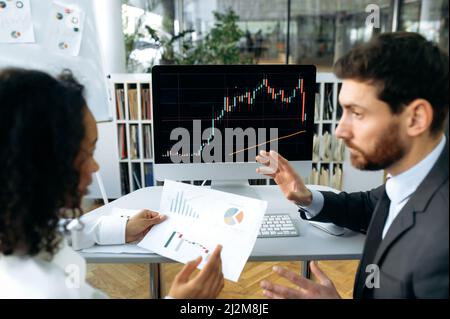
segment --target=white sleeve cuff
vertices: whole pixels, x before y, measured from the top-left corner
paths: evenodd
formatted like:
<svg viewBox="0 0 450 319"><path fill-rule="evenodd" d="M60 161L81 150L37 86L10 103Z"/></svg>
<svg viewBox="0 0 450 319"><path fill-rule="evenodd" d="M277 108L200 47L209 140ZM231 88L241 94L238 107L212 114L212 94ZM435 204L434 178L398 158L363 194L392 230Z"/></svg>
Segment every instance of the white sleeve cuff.
<svg viewBox="0 0 450 319"><path fill-rule="evenodd" d="M305 213L305 214L308 219L310 219L316 216L322 209L324 205L324 198L322 193L316 190L311 190L310 188L310 190L312 194L312 201L310 205L309 206L305 206L297 205L306 212Z"/></svg>
<svg viewBox="0 0 450 319"><path fill-rule="evenodd" d="M125 244L126 229L127 219L126 217L110 216L102 216L101 218L98 237L98 244L103 245Z"/></svg>

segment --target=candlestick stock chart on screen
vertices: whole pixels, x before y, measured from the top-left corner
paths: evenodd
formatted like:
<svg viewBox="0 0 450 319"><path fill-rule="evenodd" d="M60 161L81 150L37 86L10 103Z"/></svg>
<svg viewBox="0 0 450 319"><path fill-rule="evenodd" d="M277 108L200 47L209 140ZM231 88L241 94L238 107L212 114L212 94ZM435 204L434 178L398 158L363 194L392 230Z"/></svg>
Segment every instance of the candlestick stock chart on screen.
<svg viewBox="0 0 450 319"><path fill-rule="evenodd" d="M255 160L250 155L262 149L268 150L271 145L278 144L278 151L288 159L302 160L311 158L312 143L313 117L315 81L315 69L310 66L269 66L181 66L160 70L157 75L158 88L154 100L157 105L155 111L155 157L159 163L171 163L171 157L189 158L188 162L195 162L195 157L200 158L203 152L220 152L220 161L236 162L243 158L245 162ZM170 139L171 132L178 128L185 128L193 139L188 151L174 151L173 146L178 142ZM238 137L228 138L227 129L236 133L243 133L244 138L239 142ZM256 133L249 136L244 133Z"/></svg>

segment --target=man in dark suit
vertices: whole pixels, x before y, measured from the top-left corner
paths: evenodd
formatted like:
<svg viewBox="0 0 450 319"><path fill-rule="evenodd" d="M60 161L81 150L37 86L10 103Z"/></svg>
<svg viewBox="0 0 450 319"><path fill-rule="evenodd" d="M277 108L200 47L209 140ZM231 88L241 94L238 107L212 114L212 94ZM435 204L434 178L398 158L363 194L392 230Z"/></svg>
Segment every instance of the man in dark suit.
<svg viewBox="0 0 450 319"><path fill-rule="evenodd" d="M302 219L333 223L367 234L363 255L356 276L354 290L354 298L449 298L449 220L448 143L444 135L444 121L448 113L448 57L433 44L418 34L402 32L383 34L352 50L335 63L334 72L344 81L338 98L343 108L343 114L335 134L344 140L349 150L352 163L355 167L365 170L385 170L388 178L385 184L368 192L344 193L319 192L308 189L286 159L274 152L261 152L257 159L263 166L257 171L275 179L286 198L298 204ZM261 283L265 295L270 298L336 298L340 297L333 284L315 263L311 263L311 270L319 282L310 281L282 267L274 270L296 284L299 289L293 289L265 281Z"/></svg>

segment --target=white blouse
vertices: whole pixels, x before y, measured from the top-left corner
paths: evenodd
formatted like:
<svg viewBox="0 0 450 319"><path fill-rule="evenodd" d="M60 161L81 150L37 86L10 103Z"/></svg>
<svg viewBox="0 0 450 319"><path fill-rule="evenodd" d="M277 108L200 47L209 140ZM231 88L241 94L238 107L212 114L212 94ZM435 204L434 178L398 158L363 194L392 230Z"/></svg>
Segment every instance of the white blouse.
<svg viewBox="0 0 450 319"><path fill-rule="evenodd" d="M86 261L74 249L78 250L98 244L121 244L125 243L126 218L114 216L103 216L99 218L82 218L84 225L82 230L72 232L72 248L68 245L66 240L62 240L60 248L51 260L46 259L43 253L35 256L0 255L0 298L63 298L107 298L105 294L89 285L86 281Z"/></svg>

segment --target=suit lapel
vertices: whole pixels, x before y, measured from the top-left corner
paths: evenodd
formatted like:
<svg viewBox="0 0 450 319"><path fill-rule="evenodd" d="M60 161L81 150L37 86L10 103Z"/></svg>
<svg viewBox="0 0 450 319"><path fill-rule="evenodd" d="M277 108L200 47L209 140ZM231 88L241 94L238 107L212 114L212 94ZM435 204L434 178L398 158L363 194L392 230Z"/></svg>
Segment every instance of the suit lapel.
<svg viewBox="0 0 450 319"><path fill-rule="evenodd" d="M384 254L393 242L405 232L413 226L415 219L415 215L414 206L407 203L400 212L388 230L385 237L381 242L376 253L373 263L379 265L380 260Z"/></svg>
<svg viewBox="0 0 450 319"><path fill-rule="evenodd" d="M366 266L372 263L381 241L381 237L382 229L389 211L390 201L385 191L374 209L371 221L368 230L361 261L359 265L354 287L354 297L358 299L362 298L365 287L366 279Z"/></svg>
<svg viewBox="0 0 450 319"><path fill-rule="evenodd" d="M426 208L433 195L448 178L448 143L446 146L428 175L425 178L399 213L393 222L384 239L381 243L375 256L374 263L378 264L384 254L393 242L406 231L414 225L415 221L415 214L425 211Z"/></svg>

